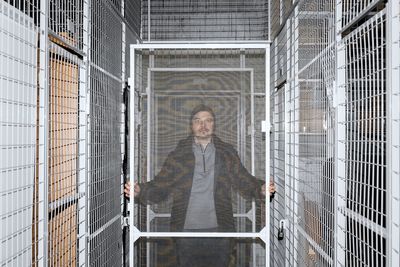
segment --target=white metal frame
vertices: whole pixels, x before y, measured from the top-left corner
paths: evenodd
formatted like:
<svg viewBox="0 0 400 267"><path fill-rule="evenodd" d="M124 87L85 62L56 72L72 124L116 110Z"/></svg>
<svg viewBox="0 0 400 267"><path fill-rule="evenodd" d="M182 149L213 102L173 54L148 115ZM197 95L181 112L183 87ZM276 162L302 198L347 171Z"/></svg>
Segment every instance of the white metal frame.
<svg viewBox="0 0 400 267"><path fill-rule="evenodd" d="M268 133L270 128L270 108L269 97L270 75L270 42L250 43L241 44L239 43L226 43L222 42L220 43L158 43L134 44L130 46L131 51L130 60L131 67L129 83L134 90L135 84L135 51L145 49L151 50L156 49L211 49L265 49L265 108L266 112L262 130ZM134 226L134 210L135 205L133 191L131 191L129 207L130 213L129 219L130 223L130 253L129 258L131 267L134 263L134 243L141 237L214 237L219 238L223 237L244 238L260 238L265 244L265 253L266 267L270 266L269 252L270 250L270 232L269 228L270 220L270 212L269 195L266 193L265 200L266 205L265 212L265 226L259 233L213 232L158 232L142 232ZM266 153L265 170L265 180L267 186L270 181L269 156L269 151L270 147L268 134L266 134L265 148ZM135 134L135 112L134 108L135 96L133 93L130 102L130 129L132 129L132 138ZM130 139L130 171L134 170L135 148L134 138ZM134 185L135 177L131 175L131 183ZM254 127L252 124L252 134Z"/></svg>
<svg viewBox="0 0 400 267"><path fill-rule="evenodd" d="M38 236L40 237L38 247L38 252L39 266L43 266L47 265L48 257L48 152L48 135L49 123L48 119L49 109L49 54L48 50L49 46L48 33L48 18L49 10L48 1L42 0L40 2L41 9L40 16L40 50L39 54L40 58L39 81L40 87L40 97L39 102L42 107L39 116L39 125L43 125L39 131L39 143L44 145L39 149L39 162L43 162L43 164L39 166L38 170L39 184L39 216L39 223Z"/></svg>
<svg viewBox="0 0 400 267"><path fill-rule="evenodd" d="M387 112L388 116L387 123L388 136L387 155L388 170L387 174L388 178L388 214L389 222L387 226L389 235L392 239L388 241L387 249L388 261L388 266L400 266L400 242L399 238L400 234L400 170L400 119L400 105L399 107L400 98L400 33L399 29L400 25L400 0L389 0L387 5L387 52L386 56L387 60Z"/></svg>
<svg viewBox="0 0 400 267"><path fill-rule="evenodd" d="M86 236L83 238L79 238L78 245L79 249L77 258L79 265L87 265L89 256L87 237L88 235L88 187L88 166L89 168L88 159L88 155L89 151L88 146L89 134L87 125L88 123L88 117L90 109L88 93L89 83L89 32L91 27L89 27L90 2L84 1L83 4L83 50L84 54L83 61L84 66L80 66L80 72L79 77L80 81L79 88L80 101L79 106L79 157L78 161L79 166L78 191L78 195L84 195L84 197L79 198L78 205L78 215L79 221L78 232L80 236Z"/></svg>
<svg viewBox="0 0 400 267"><path fill-rule="evenodd" d="M346 155L346 144L342 141L346 139L346 127L344 122L346 121L345 92L345 87L346 71L343 67L345 63L346 52L342 43L341 31L342 27L342 3L337 1L336 12L336 76L336 81L333 102L335 110L336 121L335 133L336 137L335 146L335 179L336 181L334 190L335 192L335 201L334 205L335 217L335 254L334 266L345 266L346 252L345 253L346 243L346 218L344 214L337 211L342 207L346 207L346 200L337 196L346 196L346 165L344 160L340 156Z"/></svg>

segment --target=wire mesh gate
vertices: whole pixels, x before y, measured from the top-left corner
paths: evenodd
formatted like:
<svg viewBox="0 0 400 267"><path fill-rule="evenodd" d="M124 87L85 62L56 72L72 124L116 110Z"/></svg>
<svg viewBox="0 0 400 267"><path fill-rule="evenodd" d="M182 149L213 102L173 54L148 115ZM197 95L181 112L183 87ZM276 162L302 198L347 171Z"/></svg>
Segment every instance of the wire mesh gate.
<svg viewBox="0 0 400 267"><path fill-rule="evenodd" d="M274 9L282 11L280 16L271 22L276 35L271 51L271 89L271 112L273 124L271 172L275 178L278 188L278 201L274 203L272 227L276 232L281 218L287 219L286 237L283 241L272 240L271 265L284 266L397 266L399 261L398 223L399 205L399 175L397 171L398 159L397 145L398 141L398 105L393 102L397 97L399 56L393 57L398 51L399 31L392 28L399 23L399 1L326 1L314 0L297 2L288 6L286 1L275 1Z"/></svg>
<svg viewBox="0 0 400 267"><path fill-rule="evenodd" d="M264 116L267 112L265 92L268 68L266 64L268 56L268 44L243 45L237 44L216 44L212 45L202 44L143 44L131 46L131 66L135 66L131 71L131 83L135 88L136 96L131 98L131 121L131 129L135 129L134 143L131 138L130 153L131 157L130 166L134 181L144 179L150 182L161 167L168 154L188 133L188 125L191 109L198 104L206 103L214 109L216 122L215 134L234 146L241 156L243 162L253 173L260 177L269 177L264 158L268 142L262 147L261 121L265 120ZM171 200L157 205L149 205L142 209L131 200L130 229L131 246L130 251L130 264L137 266L152 266L157 263L158 254L175 249L170 244L179 239L192 237L203 238L211 237L215 239L228 238L259 238L265 241L265 250L253 241L250 250L245 248L245 243L235 253L244 257L238 260L239 266L249 263L253 266L263 266L268 263L268 231L263 227L267 224L269 216L267 203L263 218L256 218L256 203L243 200L238 194L233 194L236 226L234 231L224 232L172 231L170 218ZM164 265L173 264L175 250L169 258L161 258ZM166 245L162 246L163 241Z"/></svg>
<svg viewBox="0 0 400 267"><path fill-rule="evenodd" d="M127 56L125 47L128 42L133 43L137 38L140 22L125 17L135 17L140 12L139 1L101 1L93 2L81 0L21 1L0 1L0 85L1 124L0 209L1 228L0 233L0 266L108 266L112 263L122 264L122 224L121 215L123 199L121 192L123 179L121 172L124 134L121 120L123 116L122 101L122 91L128 65L124 61Z"/></svg>

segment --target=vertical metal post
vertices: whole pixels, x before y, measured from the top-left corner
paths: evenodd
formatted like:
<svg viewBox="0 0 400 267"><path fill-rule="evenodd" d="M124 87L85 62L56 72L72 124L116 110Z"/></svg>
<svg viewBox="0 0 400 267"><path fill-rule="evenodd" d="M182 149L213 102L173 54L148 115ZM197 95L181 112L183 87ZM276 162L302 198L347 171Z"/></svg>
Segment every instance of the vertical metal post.
<svg viewBox="0 0 400 267"><path fill-rule="evenodd" d="M126 61L125 63L126 55L126 45L127 47L126 40L126 24L124 20L122 20L122 38L121 43L122 41L121 54L121 81L122 79L121 87L121 92L123 96L124 94L125 85L126 79ZM124 123L121 126L121 132L120 136L121 140L121 151L124 156L122 157L126 157L125 144L125 135L127 134L125 131L126 127L125 126L125 116L128 111L123 103L121 103L121 110L123 107L124 112L121 112L121 119ZM125 177L123 172L121 172L120 180L121 186L121 196L120 200L121 206L120 204L121 210L121 227L123 232L124 226L123 217L125 197L123 192L124 188ZM121 0L121 16L123 19L125 12L125 0ZM124 248L121 254L121 261L123 266L125 266L125 261ZM121 246L125 247L125 243ZM122 161L125 159L121 159ZM124 236L124 231L123 234Z"/></svg>
<svg viewBox="0 0 400 267"><path fill-rule="evenodd" d="M286 83L283 89L284 91L284 96L285 102L284 100L285 123L285 140L284 150L285 160L285 171L284 175L285 180L284 187L285 188L284 195L284 201L285 199L284 208L285 208L284 213L285 218L290 218L290 211L288 207L290 200L291 199L287 197L290 195L290 189L287 183L290 178L291 180L291 175L289 175L290 169L290 164L289 166L290 158L289 154L290 148L289 149L290 143L289 144L290 136L290 111L289 106L287 101L290 99L290 86ZM291 255L289 246L290 242L290 235L286 233L285 238L285 258L286 256L285 262L285 266L290 266L290 259Z"/></svg>
<svg viewBox="0 0 400 267"><path fill-rule="evenodd" d="M128 205L130 227L129 236L129 266L134 267L134 243L136 239L134 228L135 228L135 223L134 219L135 211L134 190L133 190L135 179L134 173L135 167L135 138L136 134L135 123L135 71L136 67L135 56L135 50L131 45L130 50L130 74L129 83L131 88L132 94L130 95L129 102L130 111L129 118L129 132L130 136L129 143L129 160L130 180L132 189L130 192L130 202Z"/></svg>
<svg viewBox="0 0 400 267"><path fill-rule="evenodd" d="M85 260L88 265L90 261L89 244L90 241L89 236L89 219L90 203L89 199L90 195L89 187L90 183L91 164L89 164L89 160L92 158L91 151L89 145L92 141L91 133L89 125L91 124L90 118L90 114L91 100L90 93L93 88L91 88L90 80L91 72L91 65L90 63L92 60L90 51L92 46L91 41L91 21L92 23L91 14L92 2L87 0L87 2L84 8L84 17L86 13L87 18L86 20L87 34L84 34L83 44L84 52L86 52L86 57L84 57L84 61L86 65L87 70L86 77L86 96L87 94L86 103L86 181L85 190L86 188L85 202L86 210L87 210L85 219L86 221L86 231L87 235L85 239L87 248Z"/></svg>
<svg viewBox="0 0 400 267"><path fill-rule="evenodd" d="M147 13L148 17L148 40L150 43L151 39L151 0L148 0L148 15Z"/></svg>
<svg viewBox="0 0 400 267"><path fill-rule="evenodd" d="M270 180L270 125L271 127L270 120L270 54L271 44L269 43L265 50L265 113L265 119L267 127L265 137L266 135L265 142L265 154L266 152L265 161L265 180L266 184L265 205L265 226L267 230L265 232L265 254L266 252L265 259L265 266L268 267L270 266L270 214L269 189L268 191Z"/></svg>
<svg viewBox="0 0 400 267"><path fill-rule="evenodd" d="M345 126L346 116L345 101L346 97L345 86L346 78L345 61L346 55L345 49L342 43L341 33L342 15L342 1L337 0L336 11L336 75L336 82L334 90L334 107L336 107L335 113L336 121L335 127L336 131L335 150L335 200L334 208L335 220L335 255L334 266L346 266L346 254L344 249L346 246L346 238L345 234L346 228L346 217L339 209L342 207L346 207L346 199L341 196L346 196L346 165L344 160L346 157L346 149L344 141L346 138L346 124Z"/></svg>
<svg viewBox="0 0 400 267"><path fill-rule="evenodd" d="M285 169L284 176L285 180L284 187L284 201L285 199L284 208L284 214L285 218L290 218L290 211L288 207L290 200L288 197L290 193L290 189L288 184L291 178L289 165L290 159L289 151L290 141L290 133L289 135L290 127L290 111L288 101L290 98L290 85L286 82L284 89L284 97L285 127L284 129L285 135L284 139L285 141L284 148L285 162L284 169ZM291 54L289 49L291 40L291 26L290 21L286 23L286 48L287 52L286 59L288 63L286 65L287 77L291 72ZM289 246L290 242L290 235L286 233L285 238L285 263L288 267L290 263L290 255L291 255Z"/></svg>
<svg viewBox="0 0 400 267"><path fill-rule="evenodd" d="M387 253L388 257L388 266L400 266L400 242L398 237L400 236L400 194L400 162L399 158L400 154L400 89L400 33L400 0L389 0L387 6L387 45L386 49L387 73L387 93L386 97L387 127L388 136L387 141L387 158L388 200L387 214L388 216L388 236L393 238L388 239Z"/></svg>
<svg viewBox="0 0 400 267"><path fill-rule="evenodd" d="M88 262L88 203L88 156L89 150L87 145L88 143L88 127L87 129L89 110L89 99L88 95L89 81L89 33L90 29L89 24L89 8L90 2L84 0L83 5L83 32L82 49L84 54L83 61L84 66L80 66L80 70L79 77L80 81L79 92L80 99L79 106L79 141L79 164L78 193L79 197L78 208L79 227L78 231L81 236L79 239L79 254L78 262L79 266L86 266Z"/></svg>
<svg viewBox="0 0 400 267"><path fill-rule="evenodd" d="M294 249L293 256L295 262L298 258L298 245L299 235L297 229L298 220L299 212L298 213L299 207L298 195L299 189L299 159L300 153L299 149L300 115L300 90L298 74L299 72L298 68L299 62L299 7L295 6L292 33L293 40L292 69L292 98L294 102L293 108L294 116L292 125L293 145L294 162L293 165L294 166L293 173L293 185L292 189L293 203L293 245Z"/></svg>
<svg viewBox="0 0 400 267"><path fill-rule="evenodd" d="M245 81L241 80L240 95L238 109L239 125L241 126L239 130L239 141L237 146L239 150L240 155L242 162L247 162L246 145L246 138L250 128L251 141L253 139L253 129L251 124L249 128L246 128L247 123L246 108L246 94L243 88L245 88ZM242 198L238 193L236 197L238 204L238 213L246 213L246 200ZM246 50L242 48L240 51L240 68L246 68L246 57L245 52ZM254 201L252 201L252 216L251 220L252 224L252 231L255 232L255 214ZM251 243L251 250L253 266L255 263L255 244ZM253 147L251 147L251 154L250 156L251 164L252 166L254 161L253 154ZM239 223L240 231L245 231L245 225ZM244 256L244 251L240 250L238 256L239 258ZM254 175L253 168L251 168L252 175ZM253 116L252 110L250 116ZM251 81L252 83L252 76Z"/></svg>
<svg viewBox="0 0 400 267"><path fill-rule="evenodd" d="M250 80L251 86L251 103L250 107L251 111L251 119L250 117L251 123L251 174L255 176L255 125L254 118L255 116L254 111L255 113L254 104L254 73L252 70L250 74L251 75ZM256 232L256 209L255 200L252 200L252 232ZM252 244L253 258L253 264L255 267L256 263L256 244L254 243ZM269 156L269 152L270 151L266 152Z"/></svg>
<svg viewBox="0 0 400 267"><path fill-rule="evenodd" d="M149 60L149 68L147 72L148 73L147 78L147 91L146 89L147 96L147 177L146 182L149 182L153 176L153 168L154 164L153 160L154 158L152 154L154 152L152 149L152 142L153 138L151 134L152 134L152 126L153 120L152 116L153 112L155 112L153 100L153 91L151 87L151 73L152 73L150 69L154 67L154 50L150 51ZM151 205L147 204L146 207L146 231L150 233L150 225L151 219L150 215L151 211ZM147 265L150 265L150 243L146 241L146 257Z"/></svg>
<svg viewBox="0 0 400 267"><path fill-rule="evenodd" d="M38 235L39 245L38 252L39 266L47 266L48 250L48 172L48 136L49 124L48 120L49 108L49 73L48 30L48 1L44 0L40 0L40 5L41 9L40 16L40 56L39 81L41 93L39 102L41 107L42 107L39 120L39 125L43 125L39 131L39 143L44 145L40 147L39 156L39 162L43 162L43 164L39 166L39 224Z"/></svg>
<svg viewBox="0 0 400 267"><path fill-rule="evenodd" d="M271 35L271 1L268 1L268 35L267 37L268 41L272 42L270 41L272 41L271 38L272 38Z"/></svg>

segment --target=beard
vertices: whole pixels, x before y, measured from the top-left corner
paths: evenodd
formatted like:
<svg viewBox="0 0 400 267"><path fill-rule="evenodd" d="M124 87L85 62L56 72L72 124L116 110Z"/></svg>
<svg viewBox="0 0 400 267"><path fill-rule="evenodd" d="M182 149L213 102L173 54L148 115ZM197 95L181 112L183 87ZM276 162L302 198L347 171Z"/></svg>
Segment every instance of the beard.
<svg viewBox="0 0 400 267"><path fill-rule="evenodd" d="M200 129L194 132L193 133L194 136L199 139L207 139L211 137L213 133L214 132L210 129Z"/></svg>

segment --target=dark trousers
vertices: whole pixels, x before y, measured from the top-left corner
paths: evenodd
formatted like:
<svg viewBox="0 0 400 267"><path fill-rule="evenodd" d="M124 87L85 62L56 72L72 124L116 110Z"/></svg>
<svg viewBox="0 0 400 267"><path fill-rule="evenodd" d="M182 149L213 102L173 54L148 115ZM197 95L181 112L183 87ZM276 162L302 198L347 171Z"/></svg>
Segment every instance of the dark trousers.
<svg viewBox="0 0 400 267"><path fill-rule="evenodd" d="M197 238L178 238L177 241L177 245L178 267L226 267L229 265L231 253L231 241L227 238L209 238L199 237ZM201 230L201 232L209 232L206 230ZM199 231L197 230L189 230L192 231Z"/></svg>

